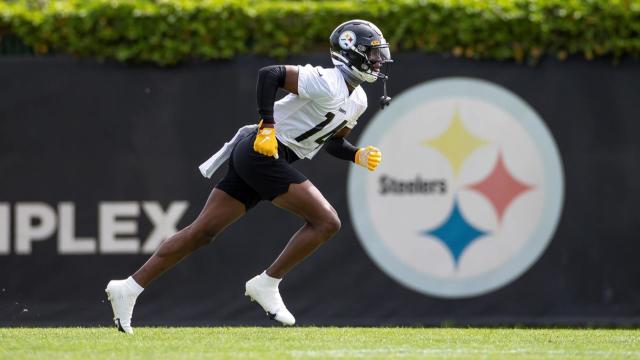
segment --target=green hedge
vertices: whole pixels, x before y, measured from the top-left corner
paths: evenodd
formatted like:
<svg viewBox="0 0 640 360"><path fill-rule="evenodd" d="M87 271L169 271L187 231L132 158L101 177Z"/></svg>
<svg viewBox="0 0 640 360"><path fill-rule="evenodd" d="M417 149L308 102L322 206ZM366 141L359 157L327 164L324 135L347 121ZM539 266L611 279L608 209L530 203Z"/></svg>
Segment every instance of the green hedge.
<svg viewBox="0 0 640 360"><path fill-rule="evenodd" d="M0 1L0 42L4 34L17 36L39 54L54 52L101 59L172 64L186 60L231 58L244 52L279 57L310 51L327 51L329 33L339 22L353 18L369 19L379 25L392 45L392 50L418 50L434 53L449 53L461 57L535 62L546 53L562 59L570 55L581 55L588 59L601 56L620 57L624 55L640 56L640 0L451 0L267 1L245 0L24 0Z"/></svg>
<svg viewBox="0 0 640 360"><path fill-rule="evenodd" d="M123 61L150 61L162 64L172 64L188 58L230 58L241 52L247 51L247 40L250 34L251 15L247 12L246 2L234 1L122 1L79 0L75 1L44 1L45 7L27 6L35 1L0 4L0 16L5 23L4 28L20 37L25 43L31 45L36 53L43 54L51 51L98 58L112 58Z"/></svg>

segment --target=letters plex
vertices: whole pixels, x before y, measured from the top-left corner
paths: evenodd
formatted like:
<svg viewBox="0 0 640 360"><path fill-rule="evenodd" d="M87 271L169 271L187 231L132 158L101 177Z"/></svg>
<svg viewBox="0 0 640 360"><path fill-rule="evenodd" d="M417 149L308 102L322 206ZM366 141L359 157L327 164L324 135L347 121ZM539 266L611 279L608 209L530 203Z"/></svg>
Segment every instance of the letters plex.
<svg viewBox="0 0 640 360"><path fill-rule="evenodd" d="M58 254L123 254L152 253L162 241L176 232L177 225L188 207L188 201L173 201L164 212L159 202L101 202L98 206L98 242L95 238L75 237L75 204L71 202L60 202L57 207L57 214L53 207L45 203L37 202L24 202L16 203L14 208L15 230L14 250L16 254L26 255L31 254L33 242L45 240L53 236L57 228ZM10 254L10 242L11 216L9 203L0 203L0 255ZM141 208L151 223L152 229L141 247L139 238L134 237L138 231L138 223L136 218L140 216Z"/></svg>

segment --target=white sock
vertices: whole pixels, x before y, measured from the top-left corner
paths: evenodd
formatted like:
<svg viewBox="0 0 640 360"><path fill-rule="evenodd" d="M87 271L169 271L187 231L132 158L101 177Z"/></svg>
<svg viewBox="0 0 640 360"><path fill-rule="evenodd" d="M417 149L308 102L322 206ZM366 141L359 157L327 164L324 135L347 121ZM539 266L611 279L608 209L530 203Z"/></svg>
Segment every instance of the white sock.
<svg viewBox="0 0 640 360"><path fill-rule="evenodd" d="M262 280L266 285L274 287L278 287L278 286L282 279L275 278L268 275L265 270L260 276Z"/></svg>
<svg viewBox="0 0 640 360"><path fill-rule="evenodd" d="M141 293L143 292L144 288L141 286L130 276L125 281L125 283L129 289L135 293L137 297Z"/></svg>

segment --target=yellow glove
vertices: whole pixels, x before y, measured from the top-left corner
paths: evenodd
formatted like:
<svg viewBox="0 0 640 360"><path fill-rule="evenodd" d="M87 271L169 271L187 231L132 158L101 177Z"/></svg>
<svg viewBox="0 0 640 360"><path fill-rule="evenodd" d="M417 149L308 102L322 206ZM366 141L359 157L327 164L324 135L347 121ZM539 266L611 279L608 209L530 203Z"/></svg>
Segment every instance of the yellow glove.
<svg viewBox="0 0 640 360"><path fill-rule="evenodd" d="M277 159L279 158L278 153L278 146L276 136L275 128L266 127L262 127L262 119L259 124L259 128L253 146L254 151L263 155L268 156L272 156Z"/></svg>
<svg viewBox="0 0 640 360"><path fill-rule="evenodd" d="M359 165L367 168L371 171L374 171L381 162L381 154L380 150L373 146L368 146L365 148L361 148L356 152L355 159L355 163Z"/></svg>

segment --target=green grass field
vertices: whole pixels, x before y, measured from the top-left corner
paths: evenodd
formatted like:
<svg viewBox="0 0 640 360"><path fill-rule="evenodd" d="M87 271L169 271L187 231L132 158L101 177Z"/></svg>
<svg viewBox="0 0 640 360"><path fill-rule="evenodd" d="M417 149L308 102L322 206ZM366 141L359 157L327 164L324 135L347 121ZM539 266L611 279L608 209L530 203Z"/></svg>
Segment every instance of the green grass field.
<svg viewBox="0 0 640 360"><path fill-rule="evenodd" d="M323 328L309 327L291 328L214 327L210 328L138 328L134 336L123 335L110 328L0 328L0 359L202 359L206 358L219 359L229 358L254 359L317 359L328 358L389 359L393 358L412 359L623 359L640 358L640 330L541 329L407 328Z"/></svg>

